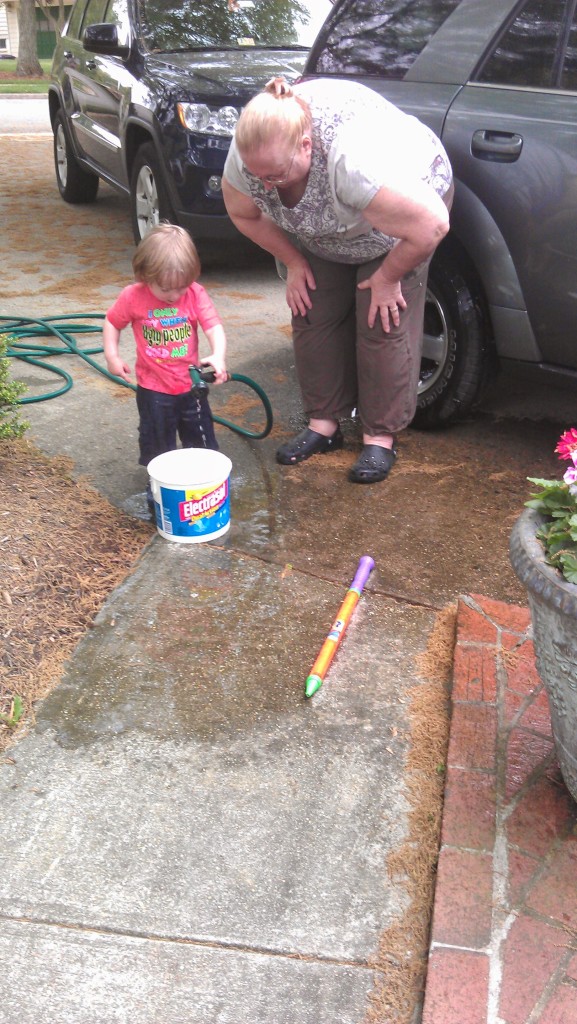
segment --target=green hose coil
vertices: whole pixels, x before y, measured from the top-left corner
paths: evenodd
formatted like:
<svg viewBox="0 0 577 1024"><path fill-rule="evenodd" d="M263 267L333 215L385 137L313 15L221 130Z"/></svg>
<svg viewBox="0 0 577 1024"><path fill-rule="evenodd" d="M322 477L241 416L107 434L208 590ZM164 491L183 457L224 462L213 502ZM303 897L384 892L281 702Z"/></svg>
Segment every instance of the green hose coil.
<svg viewBox="0 0 577 1024"><path fill-rule="evenodd" d="M109 380L135 391L135 385L111 374L91 357L103 351L102 345L85 348L79 347L75 336L102 334L102 325L91 321L104 321L104 314L75 314L53 316L40 319L25 317L10 317L0 316L0 332L8 336L7 356L41 368L61 378L63 382L60 386L39 396L18 398L18 405L50 400L64 394L73 387L73 379L67 371L45 360L72 354L80 358ZM230 374L230 380L244 384L256 393L262 402L265 413L265 427L259 432L251 431L218 416L213 416L214 421L245 437L257 440L263 439L270 433L273 423L272 407L264 390L251 378L241 374ZM29 339L57 339L58 344L30 340Z"/></svg>

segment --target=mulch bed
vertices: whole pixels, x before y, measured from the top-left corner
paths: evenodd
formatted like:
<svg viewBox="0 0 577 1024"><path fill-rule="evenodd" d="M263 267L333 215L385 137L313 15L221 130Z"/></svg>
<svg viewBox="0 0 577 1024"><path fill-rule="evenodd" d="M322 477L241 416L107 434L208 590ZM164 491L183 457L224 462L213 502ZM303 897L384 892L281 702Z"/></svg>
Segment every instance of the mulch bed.
<svg viewBox="0 0 577 1024"><path fill-rule="evenodd" d="M153 526L130 517L113 507L97 491L71 478L69 459L49 459L25 439L0 442L0 716L0 752L33 720L34 704L54 687L62 675L63 666L111 591L128 575L153 532Z"/></svg>

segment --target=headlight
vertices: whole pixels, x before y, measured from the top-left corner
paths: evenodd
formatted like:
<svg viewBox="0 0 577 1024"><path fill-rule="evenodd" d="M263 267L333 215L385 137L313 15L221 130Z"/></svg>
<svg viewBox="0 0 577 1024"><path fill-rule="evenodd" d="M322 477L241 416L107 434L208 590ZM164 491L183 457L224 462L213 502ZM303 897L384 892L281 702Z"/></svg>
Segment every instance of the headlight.
<svg viewBox="0 0 577 1024"><path fill-rule="evenodd" d="M178 103L177 108L180 121L187 130L217 135L232 136L239 117L239 112L235 107L227 106L212 111L206 104L188 103Z"/></svg>

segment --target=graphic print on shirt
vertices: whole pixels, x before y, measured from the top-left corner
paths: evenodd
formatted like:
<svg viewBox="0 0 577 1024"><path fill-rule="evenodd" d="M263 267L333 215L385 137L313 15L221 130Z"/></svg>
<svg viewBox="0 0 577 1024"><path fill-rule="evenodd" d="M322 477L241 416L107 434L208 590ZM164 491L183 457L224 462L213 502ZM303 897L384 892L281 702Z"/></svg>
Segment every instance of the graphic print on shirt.
<svg viewBox="0 0 577 1024"><path fill-rule="evenodd" d="M142 335L146 343L145 355L157 361L172 358L186 358L189 354L189 339L194 337L194 329L186 315L179 315L177 307L158 308L147 310L147 316L142 322Z"/></svg>

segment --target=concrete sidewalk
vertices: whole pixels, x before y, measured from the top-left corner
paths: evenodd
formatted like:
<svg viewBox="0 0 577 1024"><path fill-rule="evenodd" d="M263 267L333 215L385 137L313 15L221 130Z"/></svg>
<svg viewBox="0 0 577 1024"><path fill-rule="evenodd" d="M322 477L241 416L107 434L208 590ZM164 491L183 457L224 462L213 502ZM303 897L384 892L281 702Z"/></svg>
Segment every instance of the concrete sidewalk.
<svg viewBox="0 0 577 1024"><path fill-rule="evenodd" d="M100 1024L130 1020L131 1024L295 1024L361 1024L374 980L371 964L381 933L403 914L407 901L404 881L388 878L387 855L406 839L407 821L404 769L409 733L405 692L414 674L413 656L433 624L432 610L401 605L379 596L376 570L325 687L310 702L303 701L303 682L319 633L319 609L329 621L341 602L342 588L289 568L266 564L221 545L175 545L156 537L148 546L136 570L111 597L75 653L62 683L41 705L33 732L14 746L0 776L1 801L0 948L4 989L0 1010L2 1024Z"/></svg>

